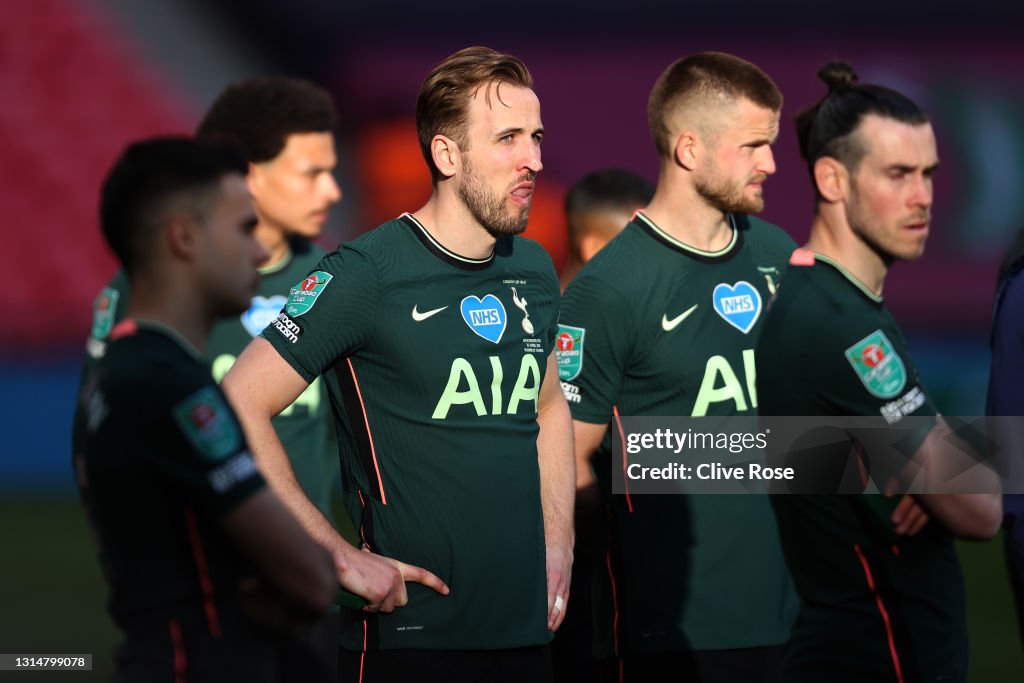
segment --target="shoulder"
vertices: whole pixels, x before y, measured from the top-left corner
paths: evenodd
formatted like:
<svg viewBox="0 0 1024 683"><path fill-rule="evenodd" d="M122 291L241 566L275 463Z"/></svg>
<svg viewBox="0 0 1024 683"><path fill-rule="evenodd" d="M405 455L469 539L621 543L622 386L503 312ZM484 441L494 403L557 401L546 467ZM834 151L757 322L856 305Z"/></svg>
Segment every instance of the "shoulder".
<svg viewBox="0 0 1024 683"><path fill-rule="evenodd" d="M389 267L406 261L413 252L419 252L419 242L409 226L400 217L382 224L369 230L353 240L339 244L337 248L321 258L318 268L334 274L342 268L355 268L355 272L358 276L360 266L376 269Z"/></svg>
<svg viewBox="0 0 1024 683"><path fill-rule="evenodd" d="M831 327L841 322L844 315L841 304L831 293L826 274L821 271L821 266L795 264L790 261L778 290L768 303L767 315L761 335L762 343L767 344L773 340L787 344L791 342L805 345L808 338L815 337L826 327Z"/></svg>
<svg viewBox="0 0 1024 683"><path fill-rule="evenodd" d="M294 238L288 241L292 252L295 265L300 268L305 267L311 269L321 259L325 256L328 252L317 244L301 238Z"/></svg>
<svg viewBox="0 0 1024 683"><path fill-rule="evenodd" d="M334 250L323 254L315 264L316 272L331 278L342 273L353 274L362 274L361 268L375 267L377 263L394 259L409 241L409 229L399 219L395 219L372 229L350 241L339 244Z"/></svg>
<svg viewBox="0 0 1024 683"><path fill-rule="evenodd" d="M410 243L411 229L400 217L386 222L367 231L352 241L340 245L339 249L345 248L349 250L368 254L372 254L392 248L396 245Z"/></svg>
<svg viewBox="0 0 1024 683"><path fill-rule="evenodd" d="M643 228L632 221L588 262L582 267L575 280L590 280L620 287L625 287L651 273L649 259L660 252L660 246L644 232Z"/></svg>
<svg viewBox="0 0 1024 683"><path fill-rule="evenodd" d="M119 334L119 328L115 328L108 350L97 371L103 384L116 390L132 400L134 406L166 406L202 386L214 384L209 366L188 353L177 343L164 334L145 330Z"/></svg>
<svg viewBox="0 0 1024 683"><path fill-rule="evenodd" d="M551 256L539 242L526 237L517 235L499 239L495 246L495 253L498 259L507 259L518 266L523 265L552 273L556 278L554 265Z"/></svg>
<svg viewBox="0 0 1024 683"><path fill-rule="evenodd" d="M784 254L787 260L793 250L797 249L797 244L789 234L783 228L754 216L742 214L737 214L735 217L738 228L744 232L744 236L753 246L769 249L780 254Z"/></svg>
<svg viewBox="0 0 1024 683"><path fill-rule="evenodd" d="M571 281L565 290L562 307L572 313L579 313L583 309L591 309L613 315L627 308L626 302L642 300L642 294L649 291L651 283L645 283L645 279L653 274L641 255L642 249L636 239L649 239L631 224L592 258Z"/></svg>

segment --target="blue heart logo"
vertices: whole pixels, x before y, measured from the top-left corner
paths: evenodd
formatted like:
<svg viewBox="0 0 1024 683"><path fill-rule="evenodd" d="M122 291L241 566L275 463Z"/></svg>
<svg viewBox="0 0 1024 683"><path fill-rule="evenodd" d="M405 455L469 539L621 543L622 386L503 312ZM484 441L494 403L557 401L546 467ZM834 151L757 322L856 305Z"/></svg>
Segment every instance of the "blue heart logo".
<svg viewBox="0 0 1024 683"><path fill-rule="evenodd" d="M505 331L507 318L506 311L501 301L495 295L489 294L482 298L470 295L464 298L461 303L461 313L466 323L474 333L487 340L497 344Z"/></svg>
<svg viewBox="0 0 1024 683"><path fill-rule="evenodd" d="M760 315L762 304L761 294L747 281L738 281L735 285L719 284L714 288L712 297L714 310L727 322L745 334L751 330Z"/></svg>
<svg viewBox="0 0 1024 683"><path fill-rule="evenodd" d="M263 331L265 327L273 321L287 302L287 297L280 295L276 295L268 298L257 296L252 299L250 308L240 316L242 325L251 336L256 337Z"/></svg>

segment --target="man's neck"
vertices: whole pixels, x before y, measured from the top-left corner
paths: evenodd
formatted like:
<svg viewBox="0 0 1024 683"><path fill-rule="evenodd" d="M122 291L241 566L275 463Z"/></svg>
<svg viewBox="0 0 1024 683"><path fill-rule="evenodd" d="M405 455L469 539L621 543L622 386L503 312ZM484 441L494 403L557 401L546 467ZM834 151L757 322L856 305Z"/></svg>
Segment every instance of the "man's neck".
<svg viewBox="0 0 1024 683"><path fill-rule="evenodd" d="M571 254L562 269L560 276L560 288L563 293L571 281L582 268L584 264L580 259Z"/></svg>
<svg viewBox="0 0 1024 683"><path fill-rule="evenodd" d="M282 261L290 253L290 249L286 234L280 229L268 224L261 220L257 225L254 233L257 240L269 255L266 261L260 264L261 268L271 267Z"/></svg>
<svg viewBox="0 0 1024 683"><path fill-rule="evenodd" d="M810 235L806 248L829 258L839 264L869 290L878 296L882 295L885 278L890 264L858 236L852 230L843 218L826 216L819 212L812 223Z"/></svg>
<svg viewBox="0 0 1024 683"><path fill-rule="evenodd" d="M642 212L663 231L676 240L701 251L714 252L720 251L729 245L733 236L733 229L726 214L710 205L690 186L683 187L675 186L660 181L651 204Z"/></svg>
<svg viewBox="0 0 1024 683"><path fill-rule="evenodd" d="M434 191L427 203L412 215L420 222L433 238L447 249L461 256L472 259L488 259L493 252L496 240L473 216L463 202L455 196L454 191L438 186Z"/></svg>
<svg viewBox="0 0 1024 683"><path fill-rule="evenodd" d="M126 318L149 320L159 323L173 330L196 349L200 354L204 354L209 335L213 325L213 317L207 313L203 302L188 288L181 288L179 279L166 279L162 280L138 278L131 281L131 294L129 306L126 312ZM179 286L168 286L169 282L179 282Z"/></svg>

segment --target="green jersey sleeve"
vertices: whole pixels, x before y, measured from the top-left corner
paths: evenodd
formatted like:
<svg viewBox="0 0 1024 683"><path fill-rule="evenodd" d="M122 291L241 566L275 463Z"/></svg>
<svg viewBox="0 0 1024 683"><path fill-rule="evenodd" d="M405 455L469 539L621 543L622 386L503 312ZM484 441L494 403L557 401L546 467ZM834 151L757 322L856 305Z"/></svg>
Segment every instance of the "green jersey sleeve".
<svg viewBox="0 0 1024 683"><path fill-rule="evenodd" d="M595 278L583 276L576 279L569 285L562 300L555 349L560 378L574 419L597 424L608 423L618 400L622 379L625 375L631 352L636 346L632 338L636 325L631 321L627 302L618 291Z"/></svg>
<svg viewBox="0 0 1024 683"><path fill-rule="evenodd" d="M378 268L370 257L357 249L345 245L324 257L309 275L291 288L285 307L261 334L306 381L311 382L341 357L353 353L365 344L373 328L380 296Z"/></svg>
<svg viewBox="0 0 1024 683"><path fill-rule="evenodd" d="M148 413L158 417L166 426L168 447L146 449L150 464L165 477L185 491L187 496L216 516L221 516L265 485L248 449L239 423L222 392L209 378L189 373L170 386L166 386L166 393L159 398L164 404L158 412Z"/></svg>

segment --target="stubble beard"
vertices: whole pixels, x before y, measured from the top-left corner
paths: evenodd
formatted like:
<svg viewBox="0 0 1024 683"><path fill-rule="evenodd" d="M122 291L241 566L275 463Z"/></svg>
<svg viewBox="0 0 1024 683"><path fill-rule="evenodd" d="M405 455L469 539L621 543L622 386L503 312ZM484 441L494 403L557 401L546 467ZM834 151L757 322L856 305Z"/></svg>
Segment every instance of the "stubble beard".
<svg viewBox="0 0 1024 683"><path fill-rule="evenodd" d="M747 198L744 193L745 185L737 185L723 175L720 180L708 179L697 182L695 188L697 192L708 204L724 214L756 214L763 210L764 206L763 197Z"/></svg>
<svg viewBox="0 0 1024 683"><path fill-rule="evenodd" d="M887 239L886 230L868 216L868 212L862 208L863 204L860 200L856 184L851 182L851 200L846 209L847 222L852 232L879 256L887 266L898 260L907 261L915 261L923 255L925 245L924 242L912 250L901 250L898 237L899 229L891 239Z"/></svg>
<svg viewBox="0 0 1024 683"><path fill-rule="evenodd" d="M503 198L492 193L479 176L475 173L467 158L464 167L463 176L459 180L456 190L458 196L478 223L492 236L496 238L507 235L518 235L526 229L531 206L530 204L518 211L509 210ZM523 182L533 180L530 176L516 182Z"/></svg>

